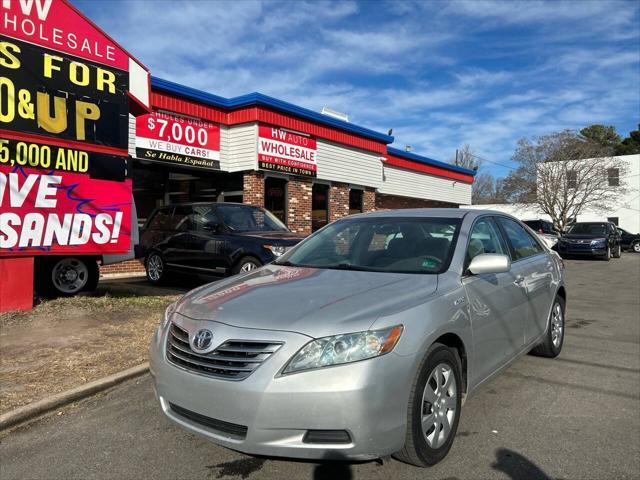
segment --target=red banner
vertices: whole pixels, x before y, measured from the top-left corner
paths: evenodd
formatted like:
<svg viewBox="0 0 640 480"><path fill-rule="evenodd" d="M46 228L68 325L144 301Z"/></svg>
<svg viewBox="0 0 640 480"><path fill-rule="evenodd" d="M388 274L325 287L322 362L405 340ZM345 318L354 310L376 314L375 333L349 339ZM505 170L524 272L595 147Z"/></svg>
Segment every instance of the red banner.
<svg viewBox="0 0 640 480"><path fill-rule="evenodd" d="M30 255L47 253L54 254L68 253L81 254L108 253L127 253L130 248L131 222L131 180L117 182L93 179L84 174L0 165L0 256Z"/></svg>
<svg viewBox="0 0 640 480"><path fill-rule="evenodd" d="M258 168L266 170L270 170L297 175L316 176L317 164L316 160L317 150L317 144L315 138L291 132L282 128L260 125L258 143Z"/></svg>

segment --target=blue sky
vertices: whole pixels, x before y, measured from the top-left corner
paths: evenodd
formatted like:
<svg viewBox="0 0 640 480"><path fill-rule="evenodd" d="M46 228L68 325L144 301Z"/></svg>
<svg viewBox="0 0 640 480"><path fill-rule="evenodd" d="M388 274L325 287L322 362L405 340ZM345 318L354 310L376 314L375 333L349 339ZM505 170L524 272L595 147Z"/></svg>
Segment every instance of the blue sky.
<svg viewBox="0 0 640 480"><path fill-rule="evenodd" d="M324 106L347 113L353 123L385 132L392 127L398 149L411 144L414 152L449 162L457 148L468 142L478 155L508 167L518 139L570 128L578 129L593 123L612 124L625 137L640 121L640 2L633 0L518 1L312 2L102 0L75 0L77 6L147 66L154 75L226 97L257 91L318 111ZM487 161L481 169L501 177L509 171L505 167Z"/></svg>

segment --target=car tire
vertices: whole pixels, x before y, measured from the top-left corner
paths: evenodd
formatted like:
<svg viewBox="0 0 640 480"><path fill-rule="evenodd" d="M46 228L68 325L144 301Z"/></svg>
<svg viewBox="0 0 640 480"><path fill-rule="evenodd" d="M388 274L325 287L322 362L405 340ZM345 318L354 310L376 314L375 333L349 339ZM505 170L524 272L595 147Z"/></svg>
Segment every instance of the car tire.
<svg viewBox="0 0 640 480"><path fill-rule="evenodd" d="M631 246L631 250L635 253L640 253L640 241L635 241Z"/></svg>
<svg viewBox="0 0 640 480"><path fill-rule="evenodd" d="M166 282L166 265L162 256L159 252L150 252L145 259L145 267L146 277L149 282L154 285L160 285Z"/></svg>
<svg viewBox="0 0 640 480"><path fill-rule="evenodd" d="M542 357L553 358L557 357L561 352L564 340L565 326L565 300L558 295L555 298L548 321L547 330L544 341L534 348L531 353Z"/></svg>
<svg viewBox="0 0 640 480"><path fill-rule="evenodd" d="M404 448L393 455L396 459L420 467L432 466L442 460L450 450L456 434L461 411L461 401L463 393L463 387L461 371L461 362L455 350L442 344L435 343L429 349L420 366L409 395L407 424ZM427 428L423 430L423 419L427 421ZM428 420L429 416L433 418L433 424Z"/></svg>
<svg viewBox="0 0 640 480"><path fill-rule="evenodd" d="M621 258L622 253L622 249L621 245L618 245L612 254L613 258Z"/></svg>
<svg viewBox="0 0 640 480"><path fill-rule="evenodd" d="M232 270L233 274L246 273L250 272L262 266L262 262L255 257L251 256L244 256L235 265Z"/></svg>
<svg viewBox="0 0 640 480"><path fill-rule="evenodd" d="M70 297L84 291L92 291L96 289L99 279L99 267L94 257L54 257L52 258L44 259L36 264L35 275L35 284L37 292L46 297Z"/></svg>
<svg viewBox="0 0 640 480"><path fill-rule="evenodd" d="M610 260L612 256L612 252L610 247L607 247L607 251L605 255L606 256L600 257L605 261L610 261Z"/></svg>

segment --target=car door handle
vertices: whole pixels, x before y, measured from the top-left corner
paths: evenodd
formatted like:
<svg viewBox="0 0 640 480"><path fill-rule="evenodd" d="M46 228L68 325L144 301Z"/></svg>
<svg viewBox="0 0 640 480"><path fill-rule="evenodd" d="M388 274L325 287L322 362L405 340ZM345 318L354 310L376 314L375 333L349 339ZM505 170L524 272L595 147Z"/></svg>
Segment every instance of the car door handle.
<svg viewBox="0 0 640 480"><path fill-rule="evenodd" d="M518 286L522 286L524 283L524 277L520 277L522 276L515 278L514 284Z"/></svg>

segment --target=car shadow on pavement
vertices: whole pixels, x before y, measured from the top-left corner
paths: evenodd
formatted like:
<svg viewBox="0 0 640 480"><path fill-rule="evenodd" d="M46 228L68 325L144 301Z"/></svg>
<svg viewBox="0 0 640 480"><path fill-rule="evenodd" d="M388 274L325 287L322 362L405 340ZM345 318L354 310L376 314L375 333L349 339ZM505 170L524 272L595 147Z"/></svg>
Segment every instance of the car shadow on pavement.
<svg viewBox="0 0 640 480"><path fill-rule="evenodd" d="M327 462L319 464L314 468L312 480L350 480L354 477L349 463L344 461L335 461L333 462Z"/></svg>
<svg viewBox="0 0 640 480"><path fill-rule="evenodd" d="M531 480L552 480L552 478L544 472L541 468L524 456L510 449L503 448L496 450L496 460L492 465L493 469L504 473L514 480L528 479Z"/></svg>

